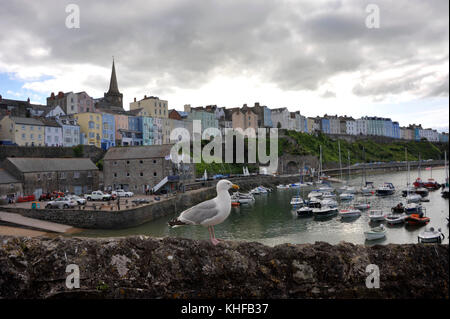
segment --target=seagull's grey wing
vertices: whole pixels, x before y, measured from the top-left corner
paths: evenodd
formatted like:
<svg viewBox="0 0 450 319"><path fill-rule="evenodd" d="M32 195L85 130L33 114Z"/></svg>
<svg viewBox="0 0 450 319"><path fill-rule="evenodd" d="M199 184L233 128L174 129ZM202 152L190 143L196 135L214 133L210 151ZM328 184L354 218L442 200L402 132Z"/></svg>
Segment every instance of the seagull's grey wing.
<svg viewBox="0 0 450 319"><path fill-rule="evenodd" d="M194 224L200 224L206 220L210 219L217 215L219 212L218 208L214 199L212 199L201 203L186 210L181 213L178 219L184 222Z"/></svg>

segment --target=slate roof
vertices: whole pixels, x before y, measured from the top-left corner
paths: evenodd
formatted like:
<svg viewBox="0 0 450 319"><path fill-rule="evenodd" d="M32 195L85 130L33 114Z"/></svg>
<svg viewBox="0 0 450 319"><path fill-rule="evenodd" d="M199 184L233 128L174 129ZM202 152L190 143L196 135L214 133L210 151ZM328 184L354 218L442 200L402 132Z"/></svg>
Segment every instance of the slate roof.
<svg viewBox="0 0 450 319"><path fill-rule="evenodd" d="M88 158L36 158L14 157L8 157L6 160L13 164L17 169L23 173L32 172L44 172L67 171L79 171L94 170L98 170L97 166Z"/></svg>
<svg viewBox="0 0 450 319"><path fill-rule="evenodd" d="M33 118L24 117L20 117L10 116L11 120L15 122L16 124L35 125L40 126L44 126L43 122L40 120Z"/></svg>
<svg viewBox="0 0 450 319"><path fill-rule="evenodd" d="M16 183L20 183L20 181L15 178L6 171L4 169L0 168L0 184L7 184Z"/></svg>
<svg viewBox="0 0 450 319"><path fill-rule="evenodd" d="M163 158L169 155L173 144L167 144L163 145L137 146L119 147L115 147L109 148L107 152L104 157L104 160L119 160L130 159L153 158Z"/></svg>

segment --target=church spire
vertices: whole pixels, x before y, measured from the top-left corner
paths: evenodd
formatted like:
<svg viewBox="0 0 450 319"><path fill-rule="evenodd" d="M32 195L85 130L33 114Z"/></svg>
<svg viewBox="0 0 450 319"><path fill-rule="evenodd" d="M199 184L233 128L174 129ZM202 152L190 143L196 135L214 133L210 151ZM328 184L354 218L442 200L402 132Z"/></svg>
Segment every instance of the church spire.
<svg viewBox="0 0 450 319"><path fill-rule="evenodd" d="M110 84L109 88L108 93L119 93L119 92L116 75L115 69L114 58L113 56L112 70L110 82Z"/></svg>

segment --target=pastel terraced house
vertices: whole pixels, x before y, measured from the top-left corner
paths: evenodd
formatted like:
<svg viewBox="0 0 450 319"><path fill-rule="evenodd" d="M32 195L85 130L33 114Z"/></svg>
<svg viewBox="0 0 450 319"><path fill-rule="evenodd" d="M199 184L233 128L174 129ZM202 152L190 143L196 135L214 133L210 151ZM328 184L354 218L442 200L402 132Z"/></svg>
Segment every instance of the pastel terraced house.
<svg viewBox="0 0 450 319"><path fill-rule="evenodd" d="M80 133L81 137L80 140L80 144L89 145L93 145L101 149L102 124L102 114L90 112L86 112L84 113L79 113L74 115L74 117L77 121L77 122L80 127Z"/></svg>
<svg viewBox="0 0 450 319"><path fill-rule="evenodd" d="M5 141L22 146L45 146L45 127L43 122L37 119L33 118L24 117L4 116L0 121L0 141Z"/></svg>

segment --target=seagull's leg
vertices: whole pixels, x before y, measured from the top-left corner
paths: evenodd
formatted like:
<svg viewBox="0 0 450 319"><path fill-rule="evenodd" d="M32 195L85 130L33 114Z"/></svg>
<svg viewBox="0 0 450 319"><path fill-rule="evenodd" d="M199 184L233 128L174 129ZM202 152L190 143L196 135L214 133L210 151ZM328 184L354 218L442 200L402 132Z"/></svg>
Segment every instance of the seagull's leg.
<svg viewBox="0 0 450 319"><path fill-rule="evenodd" d="M219 242L215 237L214 233L214 229L213 226L209 226L208 229L210 233L210 238L211 242L214 246L218 244Z"/></svg>
<svg viewBox="0 0 450 319"><path fill-rule="evenodd" d="M213 237L217 242L221 241L221 240L215 237L214 226L211 226Z"/></svg>

